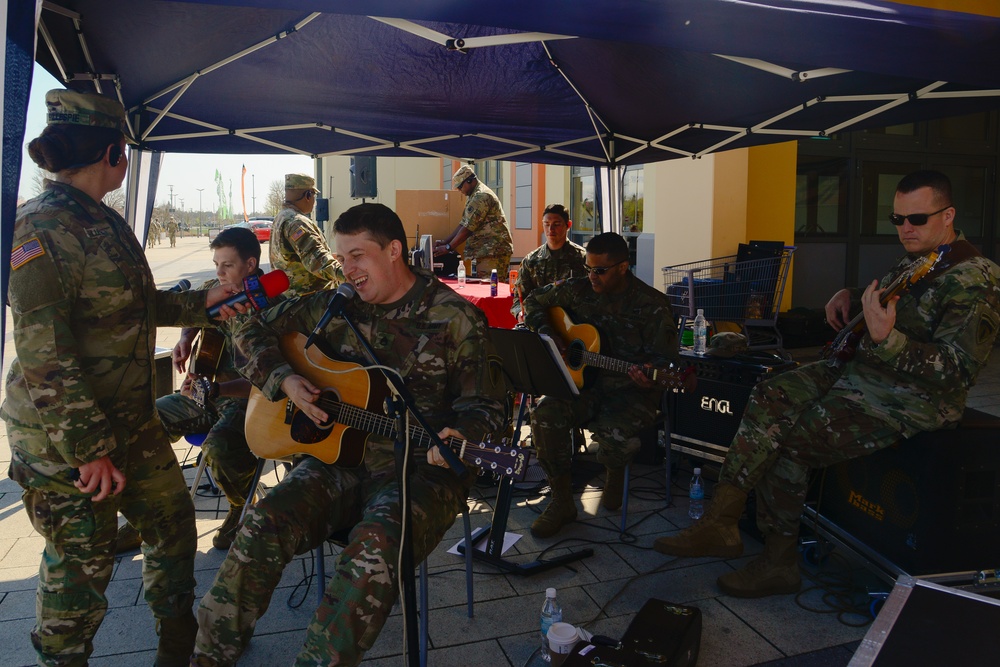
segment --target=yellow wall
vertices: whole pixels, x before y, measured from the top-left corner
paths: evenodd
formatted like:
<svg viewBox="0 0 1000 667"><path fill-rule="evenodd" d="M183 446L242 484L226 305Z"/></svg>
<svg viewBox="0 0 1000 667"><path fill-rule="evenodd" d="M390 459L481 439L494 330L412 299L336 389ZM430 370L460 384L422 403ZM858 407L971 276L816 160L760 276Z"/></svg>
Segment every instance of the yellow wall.
<svg viewBox="0 0 1000 667"><path fill-rule="evenodd" d="M797 156L797 142L792 141L749 148L749 167L747 171L747 207L746 240L782 240L787 245L794 245L794 228ZM793 276L791 272L785 289L780 310L787 310L791 305Z"/></svg>

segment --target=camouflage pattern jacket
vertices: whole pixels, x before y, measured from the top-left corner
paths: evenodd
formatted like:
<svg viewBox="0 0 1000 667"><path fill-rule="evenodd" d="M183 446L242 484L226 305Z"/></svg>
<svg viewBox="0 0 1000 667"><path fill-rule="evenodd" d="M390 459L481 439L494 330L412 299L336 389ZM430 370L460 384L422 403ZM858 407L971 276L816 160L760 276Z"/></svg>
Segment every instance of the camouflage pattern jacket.
<svg viewBox="0 0 1000 667"><path fill-rule="evenodd" d="M516 292L511 311L516 318L521 311L521 301L536 289L554 282L575 277L585 277L585 248L568 240L557 250L551 250L546 243L527 254L521 261L515 284Z"/></svg>
<svg viewBox="0 0 1000 667"><path fill-rule="evenodd" d="M427 272L415 268L416 284L399 302L389 305L370 305L357 298L350 302L345 311L371 343L382 364L399 370L425 419L436 432L448 425L470 439L478 440L501 429L504 413L504 386L499 365L488 339L488 326L484 314ZM242 353L250 361L241 371L273 401L281 396L280 386L283 380L294 372L276 346L278 336L291 332L309 334L328 306L329 293L318 294L284 302L242 325L235 336ZM353 333L342 318L334 318L324 330L320 345L348 361L364 363L364 357ZM371 436L364 463L370 471L391 474L393 470L392 440L379 436Z"/></svg>
<svg viewBox="0 0 1000 667"><path fill-rule="evenodd" d="M492 190L480 182L470 194L460 224L470 232L470 236L466 239L463 256L468 259L497 258L510 257L513 249L509 227L500 201Z"/></svg>
<svg viewBox="0 0 1000 667"><path fill-rule="evenodd" d="M336 288L344 278L341 269L321 231L311 219L292 206L287 205L274 217L269 248L269 261L272 269L282 270L288 275L290 286L285 294L288 298L323 290Z"/></svg>
<svg viewBox="0 0 1000 667"><path fill-rule="evenodd" d="M157 291L141 245L120 215L69 185L47 181L44 192L18 209L14 232L12 266L8 295L12 313L14 341L17 353L6 379L6 398L0 414L7 422L11 445L43 459L78 466L109 454L139 426L155 418L154 359L157 326L203 326L211 323L205 308L204 291L171 292Z"/></svg>
<svg viewBox="0 0 1000 667"><path fill-rule="evenodd" d="M586 276L538 288L525 298L526 324L535 331L548 324L548 312L551 307L560 307L567 311L575 324L591 324L599 331L601 342L599 353L626 361L641 364L649 362L656 366L665 366L680 359L675 321L666 295L627 272L625 291L614 294L596 294ZM637 387L627 375L602 370L602 386L611 389L633 389Z"/></svg>
<svg viewBox="0 0 1000 667"><path fill-rule="evenodd" d="M866 333L860 343L856 357L845 365L844 372L832 391L856 402L866 410L900 426L906 438L920 431L937 429L961 419L968 391L987 362L1000 325L1000 267L984 257L974 257L915 285L896 304L897 320L887 339L875 346ZM879 283L884 286L906 265L918 258L914 255L905 255Z"/></svg>

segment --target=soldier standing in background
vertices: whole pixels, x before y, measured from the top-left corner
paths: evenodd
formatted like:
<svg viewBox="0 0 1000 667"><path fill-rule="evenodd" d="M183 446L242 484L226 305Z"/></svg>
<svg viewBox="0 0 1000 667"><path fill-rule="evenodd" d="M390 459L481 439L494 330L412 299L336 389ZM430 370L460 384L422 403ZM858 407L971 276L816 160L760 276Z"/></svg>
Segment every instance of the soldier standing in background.
<svg viewBox="0 0 1000 667"><path fill-rule="evenodd" d="M197 541L193 504L170 443L154 411L154 354L157 326L211 325L205 308L239 291L236 287L174 293L157 290L142 248L122 217L100 201L121 184L127 171L125 114L120 102L97 95L57 89L46 93L47 127L28 147L30 156L39 167L54 174L42 194L17 209L8 295L17 355L6 378L6 398L0 413L6 422L11 451L10 477L23 488L22 502L36 531L45 538L36 602L37 621L31 635L40 665L86 665L108 604L105 594L115 563L114 554L119 509L147 538L143 562L144 595L161 631L154 665L164 667L186 666L197 627L191 608L194 598L194 555ZM232 308L223 307L224 318L236 314Z"/></svg>
<svg viewBox="0 0 1000 667"><path fill-rule="evenodd" d="M449 236L435 241L435 257L450 252L464 242L463 259L477 259L477 272L488 277L494 268L502 278L507 275L513 248L509 227L501 203L495 193L478 179L471 167L464 165L453 174L453 186L468 198L461 222Z"/></svg>
<svg viewBox="0 0 1000 667"><path fill-rule="evenodd" d="M802 582L797 562L799 525L811 467L823 467L874 452L921 432L948 427L961 419L968 389L987 362L1000 325L1000 267L982 256L953 226L955 217L950 180L938 171L917 171L903 178L897 186L890 218L908 255L903 257L881 283L874 280L866 289L840 290L826 305L827 321L836 329L846 326L852 315L863 311L866 330L851 361L833 364L824 359L780 374L755 386L720 473L714 497L701 520L682 532L655 540L655 550L673 556L739 557L743 549L738 523L750 490L756 490L757 524L765 538L764 552L741 569L721 576L717 583L724 593L742 598L797 593ZM944 245L951 244L934 269L904 295L882 297L884 286L913 262Z"/></svg>
<svg viewBox="0 0 1000 667"><path fill-rule="evenodd" d="M176 247L176 237L178 229L177 223L174 217L170 216L166 227L170 243L170 247Z"/></svg>
<svg viewBox="0 0 1000 667"><path fill-rule="evenodd" d="M212 667L236 664L269 602L286 564L297 554L313 549L335 531L351 527L350 542L339 556L323 598L310 623L296 665L357 665L377 638L396 600L401 513L391 437L371 434L362 466L346 469L307 457L251 509L199 610L199 631L192 665ZM501 428L504 419L502 371L489 358L488 328L484 314L441 283L431 273L407 266L407 236L397 215L382 204L361 204L346 211L334 224L338 257L361 298L348 302L346 312L370 339L382 364L399 369L422 414L441 437L465 437L477 441ZM242 371L272 400L285 395L318 424L328 418L317 401L319 390L292 369L278 348L278 336L292 332L309 334L326 310L329 294L325 292L281 304L242 326L237 334L238 344L250 362ZM436 547L460 510L475 476L468 474L461 479L446 467L436 450L430 450L426 461L415 462L411 481L414 560L419 563ZM322 342L349 360L364 363L364 352L343 318L333 318L321 335Z"/></svg>
<svg viewBox="0 0 1000 667"><path fill-rule="evenodd" d="M156 218L152 218L147 234L147 247L151 249L155 244L158 239L160 231L160 225Z"/></svg>
<svg viewBox="0 0 1000 667"><path fill-rule="evenodd" d="M315 188L315 179L305 174L286 174L285 179L285 205L274 219L270 238L269 257L271 268L282 270L288 275L290 286L286 293L289 298L323 290L336 288L343 279L342 271L319 227L308 216L313 211L319 190Z"/></svg>
<svg viewBox="0 0 1000 667"><path fill-rule="evenodd" d="M572 223L567 210L562 204L552 204L545 208L542 218L542 228L546 243L527 254L523 259L518 270L511 312L519 321L523 321L522 308L523 300L537 288L562 280L585 276L585 248L567 239Z"/></svg>

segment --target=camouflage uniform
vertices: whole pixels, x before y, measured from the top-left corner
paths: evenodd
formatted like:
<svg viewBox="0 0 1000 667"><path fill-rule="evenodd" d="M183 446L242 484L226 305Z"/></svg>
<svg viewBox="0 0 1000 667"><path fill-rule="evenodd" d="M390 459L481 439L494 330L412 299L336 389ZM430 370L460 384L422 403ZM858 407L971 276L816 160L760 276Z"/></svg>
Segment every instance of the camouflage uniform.
<svg viewBox="0 0 1000 667"><path fill-rule="evenodd" d="M923 431L945 428L961 420L968 390L987 361L1000 324L1000 267L983 257L975 257L916 285L896 303L897 323L887 339L875 346L866 333L853 360L836 369L822 360L779 375L755 387L719 477L745 491L757 489L758 524L766 534L796 536L810 470L871 453ZM917 256L905 256L880 284L884 285Z"/></svg>
<svg viewBox="0 0 1000 667"><path fill-rule="evenodd" d="M309 552L337 530L351 528L349 544L338 557L334 575L311 622L297 665L356 665L377 638L397 596L396 569L401 530L392 441L374 434L369 440L364 465L348 470L307 458L246 514L246 519L199 610L199 628L194 665L233 665L241 654L259 617L265 612L286 564L297 554ZM400 369L425 418L435 431L448 424L472 440L501 429L503 390L499 368L489 358L486 317L427 272L417 271L417 283L399 302L385 307L352 300L346 310L373 345L383 364ZM260 320L250 321L237 334L238 343L250 362L243 370L272 400L280 395L280 383L293 372L276 349L274 335L290 331L309 332L325 310L330 294L324 293L276 306ZM438 544L465 501L471 478L460 479L447 469L431 466L421 456L416 462L411 488L415 561L421 561ZM355 337L341 318L334 318L322 335L330 349L355 362L362 359Z"/></svg>
<svg viewBox="0 0 1000 667"><path fill-rule="evenodd" d="M83 665L93 649L92 640L106 612L105 591L113 570L118 510L145 536L143 570L145 598L157 618L177 618L187 611L181 602L193 594L196 535L192 502L176 459L154 409L154 353L157 325L208 325L204 292L157 292L142 249L132 231L118 214L69 185L48 181L43 194L19 208L15 225L9 294L17 355L6 378L6 399L0 414L6 422L12 452L9 476L24 488L23 502L35 528L46 540L37 593L37 622L31 637L42 665ZM122 494L94 503L73 486L70 476L74 468L108 455L128 479Z"/></svg>
<svg viewBox="0 0 1000 667"><path fill-rule="evenodd" d="M511 310L516 319L521 311L521 301L538 288L560 280L564 280L573 277L585 277L585 248L568 240L559 250L552 250L546 243L527 254L521 262L515 284L515 296Z"/></svg>
<svg viewBox="0 0 1000 667"><path fill-rule="evenodd" d="M244 427L248 399L228 396L219 397L209 402L202 408L193 400L179 393L174 393L156 399L156 409L167 433L175 441L188 434L208 433L201 447L213 475L232 506L239 507L246 503L248 490L256 469L257 457L250 451L246 440ZM239 321L256 315L250 314L236 317L218 326L218 331L227 337L215 379L220 383L243 378L236 369L245 362L232 341L232 329ZM209 289L219 284L219 279L212 279L202 284L201 289ZM258 270L256 275L263 275L263 271Z"/></svg>
<svg viewBox="0 0 1000 667"><path fill-rule="evenodd" d="M150 248L154 247L158 239L160 226L156 219L152 219L147 232L147 246Z"/></svg>
<svg viewBox="0 0 1000 667"><path fill-rule="evenodd" d="M593 291L588 278L582 277L536 289L525 299L526 323L533 331L547 325L549 308L557 306L567 311L576 324L587 323L596 327L601 337L601 354L641 364L649 362L658 367L679 359L676 328L669 303L665 295L628 273L624 293L598 294ZM663 391L641 389L625 374L601 370L592 385L582 389L578 398L573 400L542 397L532 415L532 436L539 460L549 478L569 473L571 466L571 429L587 424L600 446L598 459L609 468L621 468L631 459L638 447L637 433L654 420Z"/></svg>
<svg viewBox="0 0 1000 667"><path fill-rule="evenodd" d="M299 296L317 291L336 288L344 279L341 269L321 231L312 220L293 206L287 204L274 219L270 238L269 257L271 268L283 270L289 276L290 288L284 293L288 297Z"/></svg>
<svg viewBox="0 0 1000 667"><path fill-rule="evenodd" d="M464 259L477 259L477 269L480 275L489 275L492 269L496 268L501 276L507 273L513 249L509 227L500 201L494 192L479 181L468 197L460 225L468 230L470 234L465 242L463 254Z"/></svg>
<svg viewBox="0 0 1000 667"><path fill-rule="evenodd" d="M176 247L176 237L178 229L178 224L172 217L167 224L166 227L167 232L170 243L170 247Z"/></svg>

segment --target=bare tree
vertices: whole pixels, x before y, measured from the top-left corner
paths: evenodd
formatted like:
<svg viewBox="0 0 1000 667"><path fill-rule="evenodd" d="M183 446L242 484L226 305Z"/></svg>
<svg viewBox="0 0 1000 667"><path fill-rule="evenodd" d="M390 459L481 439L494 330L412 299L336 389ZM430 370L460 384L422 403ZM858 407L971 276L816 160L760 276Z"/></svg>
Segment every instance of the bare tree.
<svg viewBox="0 0 1000 667"><path fill-rule="evenodd" d="M274 180L269 185L265 201L265 211L271 217L276 216L283 206L284 198L284 183L280 180Z"/></svg>
<svg viewBox="0 0 1000 667"><path fill-rule="evenodd" d="M124 215L125 210L126 196L123 188L119 187L119 188L106 194L103 200L103 203L118 212L119 214Z"/></svg>

